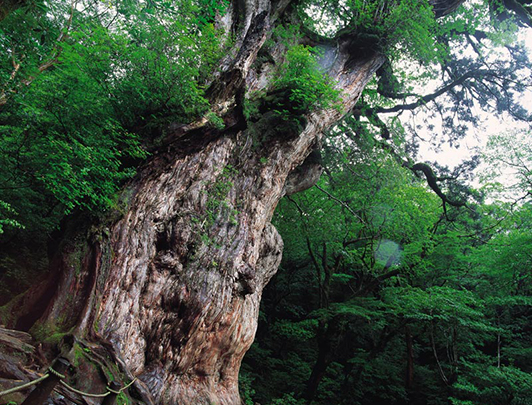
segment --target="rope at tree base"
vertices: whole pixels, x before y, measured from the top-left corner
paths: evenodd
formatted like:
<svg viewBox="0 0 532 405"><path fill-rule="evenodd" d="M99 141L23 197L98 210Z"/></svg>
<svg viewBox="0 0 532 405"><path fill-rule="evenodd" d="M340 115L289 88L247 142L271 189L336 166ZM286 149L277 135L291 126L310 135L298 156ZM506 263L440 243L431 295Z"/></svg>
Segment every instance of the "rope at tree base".
<svg viewBox="0 0 532 405"><path fill-rule="evenodd" d="M7 390L0 392L0 397L9 394L19 391L39 383L48 378L52 374L56 376L60 379L60 383L67 389L82 396L98 398L106 397L112 393L118 395L131 386L138 378L135 378L129 383L123 387L118 390L114 390L107 386L107 392L100 394L93 394L85 392L78 390L66 383L63 379L67 377L64 375L58 372L51 367L48 367L48 372L44 375L34 380L16 387L11 388Z"/></svg>
<svg viewBox="0 0 532 405"><path fill-rule="evenodd" d="M20 386L14 387L10 389L0 392L0 397L29 387L33 385L37 384L42 381L49 377L48 373L37 379L24 384Z"/></svg>
<svg viewBox="0 0 532 405"><path fill-rule="evenodd" d="M67 389L73 392L83 396L96 398L100 398L105 397L111 394L111 390L110 392L108 387L108 391L102 394L92 394L81 391L76 389L65 382L66 381L61 380L60 383Z"/></svg>
<svg viewBox="0 0 532 405"><path fill-rule="evenodd" d="M66 378L66 376L60 373L55 370L50 366L49 368L48 366L48 371L52 374L56 376L60 379L62 379Z"/></svg>
<svg viewBox="0 0 532 405"><path fill-rule="evenodd" d="M114 390L109 387L105 387L107 388L107 392L100 394L93 394L81 391L76 389L68 384L62 380L60 382L64 387L73 392L83 396L89 397L100 398L105 397L113 393L117 395L118 395L128 388L135 382L137 378L134 378L130 383L123 387L118 390Z"/></svg>

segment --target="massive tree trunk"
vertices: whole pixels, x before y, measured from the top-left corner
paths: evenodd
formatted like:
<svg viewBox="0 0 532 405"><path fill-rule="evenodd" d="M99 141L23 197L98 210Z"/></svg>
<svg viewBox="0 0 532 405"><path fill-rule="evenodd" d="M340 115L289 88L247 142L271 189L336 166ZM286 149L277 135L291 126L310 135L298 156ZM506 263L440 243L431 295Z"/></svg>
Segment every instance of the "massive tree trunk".
<svg viewBox="0 0 532 405"><path fill-rule="evenodd" d="M28 309L12 324L46 338L52 333L68 331L89 344L103 346L129 378L138 377L134 385L142 402L156 404L239 404L238 373L241 360L254 339L262 290L277 269L282 253L282 240L270 221L278 201L284 195L312 185L301 169L311 151L318 146L323 132L354 106L365 85L385 59L378 53L359 48L356 41L347 35L321 44L325 48L323 65L342 91L342 108L305 112L299 127L287 125L272 112L264 111L259 122L247 123L242 113L243 94L271 88L272 58L258 64L256 54L289 8L285 1L233 3L219 24L237 37L208 91L216 111L227 124L224 130L215 129L202 121L174 128L165 143L149 160L123 191L120 216L67 234L53 261L49 281L38 288L48 291L46 295L30 294L17 303ZM277 64L282 61L283 46L277 45L273 57Z"/></svg>

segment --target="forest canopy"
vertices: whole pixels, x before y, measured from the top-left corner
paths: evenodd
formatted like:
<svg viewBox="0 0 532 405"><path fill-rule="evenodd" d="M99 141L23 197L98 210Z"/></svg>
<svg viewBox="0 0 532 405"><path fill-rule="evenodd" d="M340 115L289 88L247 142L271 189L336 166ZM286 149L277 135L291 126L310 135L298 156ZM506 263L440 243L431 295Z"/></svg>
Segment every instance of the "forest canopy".
<svg viewBox="0 0 532 405"><path fill-rule="evenodd" d="M104 210L116 204L113 200L120 184L133 174L134 166L154 148L171 126L204 116L216 126L224 123L210 108L204 91L209 81L209 73L223 54L223 42L231 39L214 25L214 17L228 6L214 2L120 2L115 5L80 1L24 2L2 22L2 157L2 225L48 232L57 227L60 218L78 207L85 210ZM308 86L320 80L318 75L308 76L290 63L295 58L316 59L329 46L322 34L337 37L353 32L366 49L384 51L388 60L378 72L375 86L368 86L354 113L365 117L357 130L369 124L380 128L382 138L389 138L389 130L381 117L423 107L429 110L429 131L440 118L448 141L455 142L479 119L471 110L476 106L493 113L506 113L518 119L528 120L530 115L517 100L529 85L528 57L517 39L518 26L528 22L519 12L516 18L494 2L472 2L460 6L460 12L436 20L432 3L404 1L303 2L297 6L301 19L300 28L316 41L318 55L296 53L301 36L296 25L281 26L273 35L285 37L285 45L295 47L287 52L287 64L277 82L278 87L295 87L291 102L313 104L313 100L297 101L310 96L322 97L329 90ZM440 80L439 88L431 94L417 94L424 82ZM416 61L424 66L415 72L407 61ZM415 136L407 140L414 148L417 141ZM446 138L434 135L437 142L444 142ZM318 66L305 68L318 72Z"/></svg>
<svg viewBox="0 0 532 405"><path fill-rule="evenodd" d="M110 270L115 263L127 263L122 283L145 279L127 272L136 259L154 277L174 277L171 292L161 288L160 308L171 314L152 329L143 325L145 365L127 364L131 371L174 373L179 383L167 378L169 403L182 400L178 388L183 374L213 378L206 370L178 369L187 361L176 360L189 340L191 313L206 305L184 299L216 277L227 280L238 302L262 294L254 273L278 263L268 256L283 244L262 246L257 240L268 239L270 215L285 244L280 270L264 292L256 341L245 358L240 375L240 396L246 405L314 404L527 405L532 397L532 306L530 240L532 234L530 126L532 107L525 102L532 88L529 53L522 39L532 27L532 3L525 0L375 0L270 2L267 7L213 0L119 0L107 2L88 0L24 0L3 2L0 9L0 306L0 323L25 326L36 339L43 339L35 327L48 313L16 315L8 302L52 273L73 271L78 284L99 279L100 264L112 280L121 278ZM485 151L455 167L423 160L420 144L459 146L464 136L483 127L486 117L502 120L519 129L492 135ZM96 309L86 336L102 338L111 321L102 322L99 300L112 295L100 292L88 300ZM76 330L82 316L51 329L54 333ZM121 253L146 250L149 259L121 258ZM221 347L219 358L248 350ZM127 222L140 235L126 239ZM152 311L155 304L145 297L136 299ZM276 269L266 269L262 281L267 282ZM61 249L74 252L62 264ZM155 288L129 288L149 295ZM101 247L127 240L130 246ZM500 177L511 170L510 185ZM199 293L218 298L217 290ZM222 387L224 371L216 374Z"/></svg>

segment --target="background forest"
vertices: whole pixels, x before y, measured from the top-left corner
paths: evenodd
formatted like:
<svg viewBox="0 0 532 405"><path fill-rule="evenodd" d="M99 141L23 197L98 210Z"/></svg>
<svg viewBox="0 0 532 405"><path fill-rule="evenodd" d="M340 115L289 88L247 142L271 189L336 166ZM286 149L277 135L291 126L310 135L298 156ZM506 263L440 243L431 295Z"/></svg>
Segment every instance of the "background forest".
<svg viewBox="0 0 532 405"><path fill-rule="evenodd" d="M530 63L522 38L524 28L531 25L530 1L467 1L453 15L441 16L429 1L300 1L298 19L278 27L258 54L259 63L268 63L281 46L286 52L284 63L272 69L272 89L269 94L247 94L242 113L255 132L251 147L259 150L269 134L259 119L268 105L287 128L301 127L296 115L318 108L338 109L341 92L325 74L331 53L316 37L332 37L347 30L357 33L363 51L381 51L387 59L352 110L325 135L314 160L324 168L317 185L282 199L272 221L284 239L283 262L264 292L256 341L245 358L240 373L240 392L245 405L361 404L460 405L532 405L532 151L529 128L531 106L521 101L531 87ZM167 135L191 122L222 132L229 121L210 102L212 74L234 37L220 31L215 21L227 8L225 1L122 1L107 5L90 1L79 2L27 0L2 9L0 25L0 301L0 321L7 324L14 315L9 302L44 274L66 228L90 218L120 218L128 197L119 191L143 163L166 147ZM481 126L485 115L500 117L518 128L491 137L484 151L453 169L440 162L418 162L420 142L457 146L465 133ZM227 166L222 173L229 187L219 186L207 200L203 224L212 225L220 215L236 222L226 200L236 168ZM424 111L414 126L402 118L410 111ZM512 171L505 184L499 174Z"/></svg>
<svg viewBox="0 0 532 405"><path fill-rule="evenodd" d="M443 209L441 199L427 189L425 181L397 163L388 153L369 139L352 139L340 134L329 138L324 159L326 173L314 188L283 200L276 215L276 223L285 239L285 251L281 268L265 291L256 342L246 357L242 373L246 403L287 404L532 404L531 273L532 213L526 183L530 158L525 146L519 153L497 149L494 158L519 167L523 198L519 202L485 201L485 193L472 189L467 207ZM493 141L500 145L509 138L499 137Z"/></svg>
<svg viewBox="0 0 532 405"><path fill-rule="evenodd" d="M515 35L521 22L502 19L497 32L487 33L486 7L477 2L439 25L440 32L453 33L452 39L439 42L427 65L424 53L417 51L418 72L400 46L390 55L390 62L377 72L377 79L366 88L353 115L328 132L322 150L324 172L316 187L282 200L273 219L285 243L282 266L264 292L256 341L246 356L241 373L241 387L245 404L448 404L459 405L532 404L532 254L532 207L530 198L532 154L529 127L518 123L530 121L525 95L529 88L527 72L514 82L520 102L515 103L502 81L511 66L529 70L528 56L519 53ZM445 143L457 148L464 133L478 131L486 123L473 111L489 111L489 117L504 116L503 132L491 136L471 159L451 169L437 163L414 165L421 142L431 139L436 146ZM443 66L439 74L455 79L412 103L390 102L414 95L424 85L430 88L437 75L434 60ZM422 109L416 120L401 119L403 112ZM480 79L455 86L458 82L481 73ZM387 90L385 76L393 73L395 79Z"/></svg>

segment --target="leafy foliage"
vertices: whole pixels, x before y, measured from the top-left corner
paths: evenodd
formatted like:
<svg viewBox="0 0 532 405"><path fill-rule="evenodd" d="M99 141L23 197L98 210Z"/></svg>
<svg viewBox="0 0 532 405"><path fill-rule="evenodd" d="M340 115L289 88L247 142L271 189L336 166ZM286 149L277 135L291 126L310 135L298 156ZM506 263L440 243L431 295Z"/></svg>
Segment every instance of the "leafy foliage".
<svg viewBox="0 0 532 405"><path fill-rule="evenodd" d="M275 87L281 89L287 89L289 93L288 98L294 109L301 111L308 111L318 107L325 108L329 108L339 101L339 91L334 89L333 84L326 74L321 73L317 59L318 55L317 51L312 48L302 45L296 45L287 50L286 56L286 62L282 65L274 82Z"/></svg>
<svg viewBox="0 0 532 405"><path fill-rule="evenodd" d="M530 148L526 138L515 150L516 136L493 137L485 159L495 169L514 167L518 181L512 192L523 196L519 203L482 204L482 193L467 193L464 187L448 181L446 191L465 198L467 209L441 207L441 202L412 171L408 153L416 150L418 127L402 128L397 117L385 122L381 115L432 107L426 133L446 132L451 144L479 120L472 112L476 106L525 121L531 116L518 97L531 86L528 58L523 46L516 43L519 18L510 17L520 2L467 2L458 13L436 20L434 2L406 0L312 0L297 3L303 26L282 21L265 46L283 53L267 90L246 100L247 127L264 138L299 134L306 113L316 109L334 108L341 94L318 64L319 53L300 39L306 33L306 43L331 42L347 34L355 56L383 53L388 59L361 98L352 115L334 129L325 142L326 174L315 188L281 202L275 221L287 244L282 269L265 294L257 343L250 351L243 369L242 388L244 404L307 404L528 404L532 395L531 272ZM203 116L211 128L224 129L224 121L204 95L204 88L224 51L223 42L232 35L216 28L214 21L227 10L228 2L210 0L78 2L35 0L10 11L0 27L0 166L1 300L15 284L30 284L32 271L46 268L46 245L64 216L75 211L103 212L117 207L117 191L135 172L135 166L163 140L168 124L189 122ZM199 222L208 227L222 215L231 223L236 215L225 200L238 172L228 165L205 197L206 212ZM439 168L448 180L477 165L474 159L453 172ZM419 88L433 87L436 76L440 81L435 91L421 96ZM493 182L483 191L502 190L502 186Z"/></svg>
<svg viewBox="0 0 532 405"><path fill-rule="evenodd" d="M66 215L80 212L102 217L114 211L119 212L127 199L117 196L118 190L136 173L136 167L164 138L169 124L189 122L207 113L210 107L204 93L205 84L221 55L226 35L214 27L213 17L224 12L227 4L223 2L165 1L133 1L104 2L60 0L56 1L32 2L11 12L0 24L0 175L0 242L2 254L0 261L2 302L18 292L45 270L47 263L47 248ZM215 115L210 121L219 127L221 121Z"/></svg>
<svg viewBox="0 0 532 405"><path fill-rule="evenodd" d="M222 5L215 3L205 10L189 1L147 4L133 1L100 7L90 2L74 9L68 2L43 3L43 7L19 10L9 15L3 23L0 41L3 57L1 63L0 78L3 84L0 118L0 161L3 169L0 175L0 187L4 204L3 219L5 225L15 225L17 221L29 230L48 231L54 229L63 215L79 207L86 210L101 211L113 206L118 187L134 173L133 163L146 156L140 145L152 145L164 134L160 131L171 122L182 122L204 113L209 107L200 87L220 54L220 34L210 22L214 13L223 11Z"/></svg>
<svg viewBox="0 0 532 405"><path fill-rule="evenodd" d="M285 241L285 254L280 271L266 291L256 345L245 360L244 375L254 381L254 400L273 405L283 395L311 404L526 404L530 395L530 373L531 357L529 336L531 293L529 286L530 207L525 203L517 209L510 205L483 205L444 214L437 198L370 138L352 138L345 123L343 132L336 131L328 141L324 162L328 170L318 186L281 203L276 224ZM290 372L292 376L288 384L285 378Z"/></svg>
<svg viewBox="0 0 532 405"><path fill-rule="evenodd" d="M361 40L366 42L366 46L379 51L407 54L415 59L430 62L445 56L445 49L437 44L434 35L437 31L437 25L432 7L428 1L396 0L379 0L375 1L355 0L339 2L335 0L322 0L320 1L306 1L301 4L300 10L304 23L312 30L323 35L332 36L348 32L355 32Z"/></svg>

